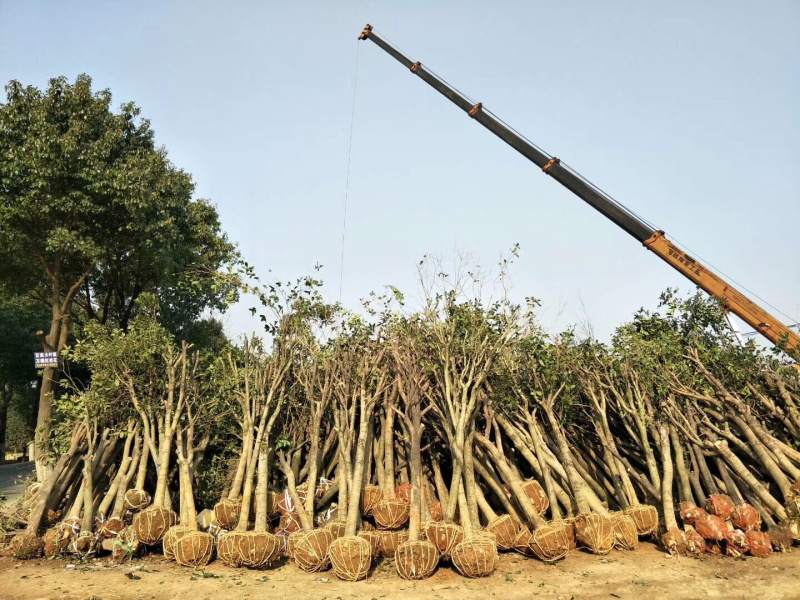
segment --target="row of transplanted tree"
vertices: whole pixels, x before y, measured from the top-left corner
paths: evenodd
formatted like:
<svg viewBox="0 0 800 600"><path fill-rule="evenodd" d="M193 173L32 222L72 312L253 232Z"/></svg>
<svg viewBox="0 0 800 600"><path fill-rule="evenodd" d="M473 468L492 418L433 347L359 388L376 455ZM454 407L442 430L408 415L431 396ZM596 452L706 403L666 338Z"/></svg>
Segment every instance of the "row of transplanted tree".
<svg viewBox="0 0 800 600"><path fill-rule="evenodd" d="M466 577L491 574L500 551L512 550L552 563L578 547L602 556L615 548L634 551L641 536L658 540L670 554L768 555L800 538L800 378L792 363L730 337L723 312L712 300L665 294L657 313L640 312L605 344L568 333L547 336L533 319L535 303L487 302L465 296L459 286L423 286L423 306L416 312L405 310L399 290L371 299L360 315L324 302L312 277L291 284L264 286L257 290L266 308L267 337L212 353L178 342L158 322L158 305L148 296L127 331L93 324L67 354L68 362L90 370L91 384L71 383L74 392L57 405L61 456L51 476L24 499L27 527L11 544L18 558L65 552L86 556L105 550L121 561L155 545L182 565L203 566L215 557L232 567L267 568L285 554L306 571L332 569L347 581L366 577L377 555L393 557L400 577L425 578L446 560Z"/></svg>

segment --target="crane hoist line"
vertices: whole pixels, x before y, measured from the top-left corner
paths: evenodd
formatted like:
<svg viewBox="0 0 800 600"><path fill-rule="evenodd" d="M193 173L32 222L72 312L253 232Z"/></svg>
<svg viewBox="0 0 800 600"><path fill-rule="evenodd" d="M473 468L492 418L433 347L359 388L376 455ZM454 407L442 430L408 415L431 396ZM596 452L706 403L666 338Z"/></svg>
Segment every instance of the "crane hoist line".
<svg viewBox="0 0 800 600"><path fill-rule="evenodd" d="M702 289L719 300L725 309L735 314L773 343L782 344L789 350L800 350L800 337L760 306L669 240L663 231L655 229L631 211L594 186L555 157L549 155L517 133L484 108L481 102L474 103L419 62L413 61L384 39L368 24L360 34L358 39L371 41L479 123L540 168L545 173L557 181L640 242L648 249Z"/></svg>

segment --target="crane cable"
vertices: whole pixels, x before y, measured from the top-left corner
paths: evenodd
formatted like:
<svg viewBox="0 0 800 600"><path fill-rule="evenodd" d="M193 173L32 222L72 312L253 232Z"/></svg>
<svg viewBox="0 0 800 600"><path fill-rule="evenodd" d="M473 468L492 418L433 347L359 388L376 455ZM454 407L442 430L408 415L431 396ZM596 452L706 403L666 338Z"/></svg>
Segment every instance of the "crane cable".
<svg viewBox="0 0 800 600"><path fill-rule="evenodd" d="M358 73L360 44L357 43L353 81L351 116L349 132L345 189L343 205L343 212L341 246L340 263L339 302L341 305L342 299L344 259L345 253L347 206L349 191L350 172L355 111L356 103L357 81Z"/></svg>

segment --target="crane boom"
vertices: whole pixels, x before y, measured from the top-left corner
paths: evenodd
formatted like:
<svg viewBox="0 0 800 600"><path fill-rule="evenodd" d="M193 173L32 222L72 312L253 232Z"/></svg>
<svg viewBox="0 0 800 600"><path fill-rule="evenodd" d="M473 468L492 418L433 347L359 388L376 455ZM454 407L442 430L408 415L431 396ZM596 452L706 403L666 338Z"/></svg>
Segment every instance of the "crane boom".
<svg viewBox="0 0 800 600"><path fill-rule="evenodd" d="M702 289L719 300L726 309L735 314L773 343L785 343L787 349L800 349L800 337L781 322L743 294L667 239L663 231L656 230L575 172L562 164L559 159L544 152L511 129L489 112L483 109L482 103L474 104L458 91L427 69L419 62L413 61L374 32L371 25L367 25L359 36L359 40L370 40L462 110L561 184L639 241L647 248Z"/></svg>

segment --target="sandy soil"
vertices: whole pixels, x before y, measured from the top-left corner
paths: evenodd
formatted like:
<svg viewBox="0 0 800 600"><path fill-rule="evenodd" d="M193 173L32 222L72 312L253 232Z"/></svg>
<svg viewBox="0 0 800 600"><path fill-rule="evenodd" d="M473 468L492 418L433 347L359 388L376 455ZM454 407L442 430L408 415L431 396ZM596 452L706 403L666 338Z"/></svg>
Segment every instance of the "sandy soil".
<svg viewBox="0 0 800 600"><path fill-rule="evenodd" d="M710 555L700 560L671 558L650 544L642 544L637 552L615 552L602 558L576 551L554 567L516 554L502 554L496 572L487 579L469 580L459 576L448 566L441 567L432 578L423 582L410 582L399 579L390 560L380 560L368 580L356 583L341 583L332 573L308 574L285 562L272 570L254 571L231 569L214 562L203 571L192 571L155 556L121 567L101 558L81 565L61 559L20 562L0 557L0 599L27 599L112 600L116 599L229 600L236 598L262 598L344 600L352 598L413 600L417 599L462 600L466 598L550 598L560 600L658 598L668 599L723 598L730 600L754 598L761 600L800 598L800 554L797 550L765 559L748 558L738 560Z"/></svg>

